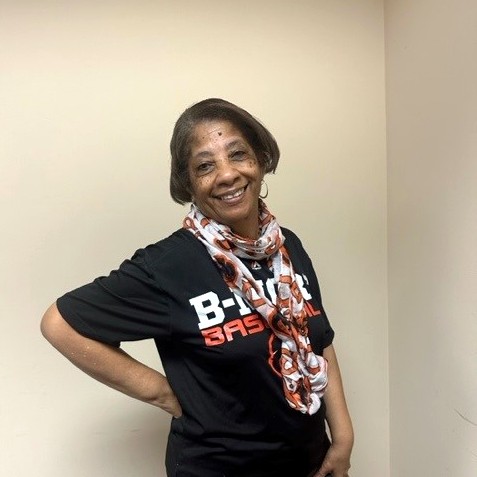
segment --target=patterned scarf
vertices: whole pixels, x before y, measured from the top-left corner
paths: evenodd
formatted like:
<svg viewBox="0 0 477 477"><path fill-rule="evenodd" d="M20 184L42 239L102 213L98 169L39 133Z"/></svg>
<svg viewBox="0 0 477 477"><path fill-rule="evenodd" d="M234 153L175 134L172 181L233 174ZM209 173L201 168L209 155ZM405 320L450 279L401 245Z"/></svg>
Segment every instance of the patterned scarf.
<svg viewBox="0 0 477 477"><path fill-rule="evenodd" d="M264 202L260 200L259 208L260 216L260 237L256 240L247 239L233 234L230 228L205 217L193 203L190 212L184 219L183 226L191 232L204 244L212 258L218 266L227 285L242 297L262 316L273 332L281 341L280 369L285 397L292 408L311 415L317 412L320 407L320 399L327 385L327 363L324 358L315 354L312 350L308 336L307 317L304 307L304 299L297 283L289 256L283 244L284 238L275 217L269 212ZM273 272L278 291L275 305L270 301L240 258L260 260L267 258L269 267Z"/></svg>

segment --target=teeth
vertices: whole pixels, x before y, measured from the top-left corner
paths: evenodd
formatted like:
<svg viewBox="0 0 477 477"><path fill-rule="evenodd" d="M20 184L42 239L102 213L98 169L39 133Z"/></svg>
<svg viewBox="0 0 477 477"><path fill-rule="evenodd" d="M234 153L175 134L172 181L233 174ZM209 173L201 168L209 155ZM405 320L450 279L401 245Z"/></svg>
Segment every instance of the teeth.
<svg viewBox="0 0 477 477"><path fill-rule="evenodd" d="M238 197L243 193L244 189L245 188L242 188L231 194L222 196L221 199L224 200L229 200Z"/></svg>

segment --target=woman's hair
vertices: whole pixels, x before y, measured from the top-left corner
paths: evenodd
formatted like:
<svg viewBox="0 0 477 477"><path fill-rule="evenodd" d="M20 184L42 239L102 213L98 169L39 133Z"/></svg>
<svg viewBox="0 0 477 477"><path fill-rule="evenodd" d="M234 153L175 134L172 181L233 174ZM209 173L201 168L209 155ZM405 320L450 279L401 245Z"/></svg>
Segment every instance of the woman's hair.
<svg viewBox="0 0 477 477"><path fill-rule="evenodd" d="M280 153L276 141L270 132L255 118L245 110L225 100L216 98L211 98L199 102L186 109L176 122L170 144L171 158L170 193L173 200L180 204L192 201L188 168L188 162L190 158L191 147L195 126L202 122L219 120L231 122L243 135L252 148L259 162L265 173L271 173L275 172L279 159Z"/></svg>

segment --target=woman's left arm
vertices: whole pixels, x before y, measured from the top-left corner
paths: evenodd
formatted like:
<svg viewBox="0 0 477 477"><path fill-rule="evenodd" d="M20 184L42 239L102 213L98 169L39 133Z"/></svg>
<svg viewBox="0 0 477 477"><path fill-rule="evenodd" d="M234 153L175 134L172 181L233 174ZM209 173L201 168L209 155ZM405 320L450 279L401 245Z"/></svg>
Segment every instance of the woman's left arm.
<svg viewBox="0 0 477 477"><path fill-rule="evenodd" d="M329 474L335 477L348 477L348 471L350 467L350 458L354 440L354 435L351 420L346 403L340 371L333 344L324 349L323 356L328 362L328 385L323 397L326 405L326 418L331 434L331 446L326 455L323 463L321 467L314 477L324 477Z"/></svg>

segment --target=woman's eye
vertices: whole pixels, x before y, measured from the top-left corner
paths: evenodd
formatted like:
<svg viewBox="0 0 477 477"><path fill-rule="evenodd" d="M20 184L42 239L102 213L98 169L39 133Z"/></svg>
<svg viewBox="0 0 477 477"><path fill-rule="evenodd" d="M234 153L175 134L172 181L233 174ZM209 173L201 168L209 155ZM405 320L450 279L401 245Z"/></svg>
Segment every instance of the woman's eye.
<svg viewBox="0 0 477 477"><path fill-rule="evenodd" d="M205 163L200 163L197 167L197 172L200 174L206 173L210 171L212 167L212 164L207 162L203 162Z"/></svg>
<svg viewBox="0 0 477 477"><path fill-rule="evenodd" d="M246 152L241 150L237 150L239 151L234 151L231 155L232 158L236 160L239 160L245 158L246 154Z"/></svg>

